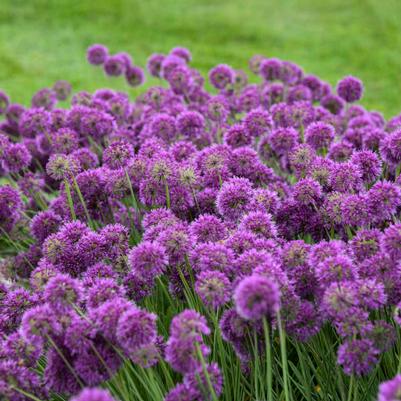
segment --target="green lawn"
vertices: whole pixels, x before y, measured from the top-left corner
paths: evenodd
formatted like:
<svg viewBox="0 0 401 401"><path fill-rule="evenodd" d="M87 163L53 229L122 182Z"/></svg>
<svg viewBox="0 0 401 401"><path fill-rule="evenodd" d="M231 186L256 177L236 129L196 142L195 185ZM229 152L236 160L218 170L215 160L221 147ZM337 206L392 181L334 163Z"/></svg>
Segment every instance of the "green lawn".
<svg viewBox="0 0 401 401"><path fill-rule="evenodd" d="M250 56L257 53L292 60L303 66L306 71L316 74L334 84L344 74L357 74L366 84L365 106L384 112L387 118L401 111L401 1L395 0L182 0L0 0L0 87L11 95L14 101L28 103L33 92L45 86L51 86L56 79L68 79L76 90L91 90L106 86L120 89L124 87L122 79L106 79L100 70L94 70L85 61L85 48L94 42L106 43L112 51L126 50L131 53L138 64L142 66L151 52L166 52L175 45L187 46L192 50L194 57L193 65L205 72L214 64L224 62L238 68L245 67Z"/></svg>

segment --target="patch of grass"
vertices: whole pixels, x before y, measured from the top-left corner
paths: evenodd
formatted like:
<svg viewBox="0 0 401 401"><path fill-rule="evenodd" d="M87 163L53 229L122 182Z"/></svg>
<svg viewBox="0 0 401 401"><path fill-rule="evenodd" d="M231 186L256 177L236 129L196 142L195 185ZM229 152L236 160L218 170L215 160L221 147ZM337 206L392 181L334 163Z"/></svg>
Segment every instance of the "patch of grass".
<svg viewBox="0 0 401 401"><path fill-rule="evenodd" d="M366 94L362 104L384 113L388 118L401 110L401 56L400 52L401 36L399 17L401 13L401 2L394 0L252 0L32 0L2 0L0 12L0 87L8 92L15 102L29 103L32 93L43 87L52 85L57 79L68 79L76 90L93 90L100 87L124 88L123 79L106 79L100 70L94 70L85 61L85 48L95 42L105 43L113 51L125 50L132 54L136 63L142 66L151 52L166 52L176 44L190 47L194 57L193 65L204 73L215 64L223 62L244 69L250 56L257 53L291 60L301 65L308 72L316 74L334 85L342 75L351 74L358 76L366 83Z"/></svg>

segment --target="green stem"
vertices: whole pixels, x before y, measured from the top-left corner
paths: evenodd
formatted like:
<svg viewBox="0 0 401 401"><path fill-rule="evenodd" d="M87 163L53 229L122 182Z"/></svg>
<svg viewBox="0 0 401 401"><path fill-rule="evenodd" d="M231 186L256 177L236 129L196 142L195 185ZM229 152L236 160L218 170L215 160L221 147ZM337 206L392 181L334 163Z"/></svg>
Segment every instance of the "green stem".
<svg viewBox="0 0 401 401"><path fill-rule="evenodd" d="M167 182L165 179L165 187L166 201L166 205L169 210L171 206L170 194L169 191L169 187Z"/></svg>
<svg viewBox="0 0 401 401"><path fill-rule="evenodd" d="M86 204L81 191L80 190L79 186L74 176L73 177L73 183L78 196L81 203L83 207L85 215L89 225L93 229L95 228L93 223L90 217Z"/></svg>
<svg viewBox="0 0 401 401"><path fill-rule="evenodd" d="M350 384L348 394L347 401L351 401L352 399L353 390L354 386L354 382L355 380L354 375L352 375L350 380Z"/></svg>
<svg viewBox="0 0 401 401"><path fill-rule="evenodd" d="M285 398L285 401L291 401L289 387L288 379L289 381L288 368L287 354L286 345L286 336L285 332L283 328L280 312L279 310L277 313L277 319L279 331L280 343L281 357L282 361L283 377L283 382Z"/></svg>
<svg viewBox="0 0 401 401"><path fill-rule="evenodd" d="M200 359L202 365L202 369L204 374L206 378L207 383L212 396L213 401L218 401L218 398L216 394L213 386L210 379L209 373L208 373L205 361L199 345L196 341L196 347L198 355Z"/></svg>
<svg viewBox="0 0 401 401"><path fill-rule="evenodd" d="M10 386L10 388L11 388L28 398L29 398L35 401L42 401L34 395L24 390L14 386Z"/></svg>
<svg viewBox="0 0 401 401"><path fill-rule="evenodd" d="M273 401L272 378L272 364L271 345L269 327L266 318L263 318L263 323L265 339L266 353L266 367L267 389L267 401Z"/></svg>
<svg viewBox="0 0 401 401"><path fill-rule="evenodd" d="M68 203L70 210L72 219L75 220L76 220L76 216L72 199L70 185L67 179L64 179L65 189L67 197Z"/></svg>

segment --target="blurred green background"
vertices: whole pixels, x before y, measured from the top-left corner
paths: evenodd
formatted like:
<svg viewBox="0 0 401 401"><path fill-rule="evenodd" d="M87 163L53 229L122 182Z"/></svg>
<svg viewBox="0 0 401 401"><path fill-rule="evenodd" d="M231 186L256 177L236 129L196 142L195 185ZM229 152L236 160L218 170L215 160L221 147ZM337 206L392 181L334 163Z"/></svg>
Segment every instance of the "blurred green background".
<svg viewBox="0 0 401 401"><path fill-rule="evenodd" d="M193 65L204 73L216 63L227 63L236 68L245 68L250 57L256 53L291 60L301 65L308 72L316 74L334 85L341 76L352 74L361 78L367 87L363 103L368 107L381 111L388 117L401 111L401 0L163 0L0 0L0 88L5 89L15 102L29 103L32 93L43 87L52 85L57 79L68 79L76 90L93 90L100 87L124 88L123 79L107 79L101 71L90 66L85 61L85 48L95 42L104 43L114 52L124 50L130 52L137 64L144 66L147 56L153 52L168 52L171 47L180 45L189 47L194 57Z"/></svg>

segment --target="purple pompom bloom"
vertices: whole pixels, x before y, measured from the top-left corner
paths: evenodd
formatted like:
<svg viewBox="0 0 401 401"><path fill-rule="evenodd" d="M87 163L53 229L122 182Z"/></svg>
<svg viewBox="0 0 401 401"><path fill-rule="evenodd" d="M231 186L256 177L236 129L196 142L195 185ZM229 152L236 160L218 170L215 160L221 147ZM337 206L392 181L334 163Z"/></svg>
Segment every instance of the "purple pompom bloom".
<svg viewBox="0 0 401 401"><path fill-rule="evenodd" d="M380 142L380 153L383 160L392 166L397 166L401 161L401 129L399 129L386 135Z"/></svg>
<svg viewBox="0 0 401 401"><path fill-rule="evenodd" d="M90 64L95 65L103 65L106 60L108 56L108 50L105 46L98 44L94 44L87 49L87 59Z"/></svg>
<svg viewBox="0 0 401 401"><path fill-rule="evenodd" d="M61 101L65 101L70 96L72 88L71 89L71 84L67 81L63 80L59 80L54 84L52 88L56 95L57 100Z"/></svg>
<svg viewBox="0 0 401 401"><path fill-rule="evenodd" d="M131 307L123 313L119 319L116 333L117 335L117 339L119 343L128 355L135 352L140 348L155 341L157 335L156 322L156 315L135 307Z"/></svg>
<svg viewBox="0 0 401 401"><path fill-rule="evenodd" d="M104 62L104 70L106 74L106 75L116 77L122 75L126 70L126 59L119 54L117 54L112 56L108 56Z"/></svg>
<svg viewBox="0 0 401 401"><path fill-rule="evenodd" d="M401 257L401 223L396 223L385 229L382 239L382 247L383 251L387 253L393 260L399 260Z"/></svg>
<svg viewBox="0 0 401 401"><path fill-rule="evenodd" d="M362 183L362 174L358 167L354 164L350 162L344 163L337 163L332 166L330 173L329 183L333 190L344 193L349 192L357 192L361 189Z"/></svg>
<svg viewBox="0 0 401 401"><path fill-rule="evenodd" d="M131 144L124 141L115 141L106 148L103 153L103 164L111 169L118 169L124 167L129 159L130 159L134 156L134 152Z"/></svg>
<svg viewBox="0 0 401 401"><path fill-rule="evenodd" d="M339 81L337 88L337 92L340 97L348 103L352 103L361 99L363 92L363 86L362 82L358 79L352 76L348 76Z"/></svg>
<svg viewBox="0 0 401 401"><path fill-rule="evenodd" d="M249 112L244 118L243 123L248 132L251 137L258 137L267 132L272 126L272 121L271 117L269 113L261 109L254 109Z"/></svg>
<svg viewBox="0 0 401 401"><path fill-rule="evenodd" d="M351 375L355 374L359 376L368 373L378 361L379 350L375 348L371 340L363 339L359 340L355 339L341 345L338 350L338 363L343 366L344 371L347 375Z"/></svg>
<svg viewBox="0 0 401 401"><path fill-rule="evenodd" d="M230 286L231 288L230 282L225 274L221 272L217 271L203 271L198 275L196 280L195 287L197 293L206 306L216 309L222 306L229 301L231 293Z"/></svg>
<svg viewBox="0 0 401 401"><path fill-rule="evenodd" d="M56 103L57 103L57 99L56 94L53 90L48 88L44 88L35 93L31 100L32 108L42 108L46 110L51 110Z"/></svg>
<svg viewBox="0 0 401 401"><path fill-rule="evenodd" d="M205 122L203 116L199 113L195 111L184 111L177 116L177 129L179 133L183 135L189 139L194 139L198 136L203 132L205 126Z"/></svg>
<svg viewBox="0 0 401 401"><path fill-rule="evenodd" d="M305 137L306 143L316 150L328 149L330 145L334 139L335 135L335 131L332 125L327 124L322 122L317 122L310 124L307 128L305 132Z"/></svg>
<svg viewBox="0 0 401 401"><path fill-rule="evenodd" d="M379 222L389 219L396 213L397 209L401 204L401 189L395 184L391 182L385 181L379 181L373 185L371 189L367 193L367 203L370 212L374 221Z"/></svg>
<svg viewBox="0 0 401 401"><path fill-rule="evenodd" d="M224 64L220 64L210 70L209 75L209 79L212 85L216 88L220 90L224 89L228 85L232 84L234 80L234 73L233 69L229 66Z"/></svg>
<svg viewBox="0 0 401 401"><path fill-rule="evenodd" d="M269 142L272 149L277 155L282 156L289 154L295 147L298 143L299 136L297 131L293 128L278 128L273 130L269 137Z"/></svg>
<svg viewBox="0 0 401 401"><path fill-rule="evenodd" d="M125 77L127 82L130 86L135 87L142 85L145 81L145 76L143 71L140 67L136 66L128 66L125 71Z"/></svg>
<svg viewBox="0 0 401 401"><path fill-rule="evenodd" d="M5 171L11 173L17 173L29 166L32 159L32 156L25 145L21 143L14 143L16 144L11 144L6 147L3 156L2 161L2 165Z"/></svg>
<svg viewBox="0 0 401 401"><path fill-rule="evenodd" d="M190 233L198 243L203 242L216 242L221 240L225 238L226 234L226 228L224 224L218 217L208 214L204 214L199 216L196 220L192 222L189 228Z"/></svg>
<svg viewBox="0 0 401 401"><path fill-rule="evenodd" d="M150 56L147 61L147 69L150 74L154 77L160 77L161 67L163 61L165 57L163 54L161 54L155 53Z"/></svg>
<svg viewBox="0 0 401 401"><path fill-rule="evenodd" d="M55 132L51 136L51 141L50 145L52 152L57 153L69 154L78 149L79 145L79 139L78 135L74 130L67 128L61 128Z"/></svg>
<svg viewBox="0 0 401 401"><path fill-rule="evenodd" d="M376 180L380 176L382 169L381 162L376 153L369 150L358 151L353 153L351 157L350 161L358 167L362 174L362 180L366 183L370 183Z"/></svg>
<svg viewBox="0 0 401 401"><path fill-rule="evenodd" d="M245 230L253 233L260 237L268 239L271 238L275 238L277 235L277 230L270 214L260 211L255 211L247 214L243 216L240 223L238 227L241 230Z"/></svg>
<svg viewBox="0 0 401 401"><path fill-rule="evenodd" d="M259 67L259 74L267 81L271 81L279 79L282 65L282 63L279 59L273 58L269 58L271 59L266 59L261 61Z"/></svg>
<svg viewBox="0 0 401 401"><path fill-rule="evenodd" d="M401 374L397 374L393 379L380 383L378 397L377 401L396 401L400 399L401 393Z"/></svg>
<svg viewBox="0 0 401 401"><path fill-rule="evenodd" d="M78 174L80 170L80 166L78 161L74 157L70 155L58 154L52 154L46 166L46 170L50 177L56 180L61 180L70 178Z"/></svg>
<svg viewBox="0 0 401 401"><path fill-rule="evenodd" d="M45 288L44 295L49 304L54 307L63 309L67 308L71 308L75 305L79 304L82 298L82 290L79 281L73 278L66 274L58 274L51 278Z"/></svg>
<svg viewBox="0 0 401 401"><path fill-rule="evenodd" d="M322 190L320 184L316 181L310 178L306 178L299 181L294 185L293 190L293 196L296 201L305 206L312 205L315 207L321 199L322 195Z"/></svg>
<svg viewBox="0 0 401 401"><path fill-rule="evenodd" d="M257 275L253 275L245 278L239 283L234 292L234 299L237 311L240 316L246 319L253 320L258 320L263 318L272 319L278 311L280 306L280 292L277 284L269 278Z"/></svg>
<svg viewBox="0 0 401 401"><path fill-rule="evenodd" d="M46 210L48 211L39 212L32 218L30 226L30 230L32 234L37 240L38 242L42 242L51 234L55 233L58 229L61 224L61 217L50 210Z"/></svg>

